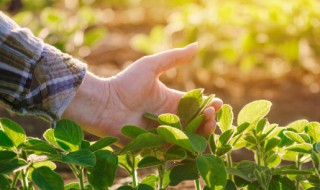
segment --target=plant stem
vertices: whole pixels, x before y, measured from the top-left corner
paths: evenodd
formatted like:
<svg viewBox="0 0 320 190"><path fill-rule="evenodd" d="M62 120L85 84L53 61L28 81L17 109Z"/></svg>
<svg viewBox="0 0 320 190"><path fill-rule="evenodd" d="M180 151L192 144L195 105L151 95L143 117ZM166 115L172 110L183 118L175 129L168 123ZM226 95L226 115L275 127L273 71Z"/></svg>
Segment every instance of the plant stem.
<svg viewBox="0 0 320 190"><path fill-rule="evenodd" d="M73 172L76 177L78 176L78 173L76 169L72 164L68 164L69 167Z"/></svg>
<svg viewBox="0 0 320 190"><path fill-rule="evenodd" d="M83 181L84 168L80 167L78 171L79 171L79 176L78 176L80 187L81 190L84 190L84 179Z"/></svg>
<svg viewBox="0 0 320 190"><path fill-rule="evenodd" d="M23 187L24 190L28 190L28 185L26 177L27 177L25 171L26 170L21 170L21 175L22 179Z"/></svg>
<svg viewBox="0 0 320 190"><path fill-rule="evenodd" d="M79 182L80 188L82 190L84 189L83 176L83 168L80 167L79 169L74 166L75 165L69 164L68 165L73 172L76 178L77 178Z"/></svg>
<svg viewBox="0 0 320 190"><path fill-rule="evenodd" d="M232 145L233 147L242 136L242 134L240 134L233 143Z"/></svg>
<svg viewBox="0 0 320 190"><path fill-rule="evenodd" d="M195 182L195 186L196 190L201 190L201 185L198 178L197 180L196 178Z"/></svg>
<svg viewBox="0 0 320 190"><path fill-rule="evenodd" d="M159 181L159 190L162 190L163 188L163 184L164 170L164 165L162 164L158 166Z"/></svg>
<svg viewBox="0 0 320 190"><path fill-rule="evenodd" d="M299 171L301 168L300 155L299 153L296 157L296 166L298 169ZM299 179L296 179L296 190L299 190L300 183Z"/></svg>
<svg viewBox="0 0 320 190"><path fill-rule="evenodd" d="M15 189L15 188L19 174L19 172L16 172L14 175L14 177L11 185L11 189Z"/></svg>
<svg viewBox="0 0 320 190"><path fill-rule="evenodd" d="M131 176L132 174L133 185L132 183L133 187L134 189L138 184L137 176L137 172L135 166L135 158L133 154L132 155L132 171Z"/></svg>
<svg viewBox="0 0 320 190"><path fill-rule="evenodd" d="M267 162L267 157L265 152L262 152L263 165L267 167L268 163Z"/></svg>
<svg viewBox="0 0 320 190"><path fill-rule="evenodd" d="M232 160L231 153L227 153L227 166L230 168L234 167L233 166ZM228 179L232 180L232 176L230 173L228 176Z"/></svg>
<svg viewBox="0 0 320 190"><path fill-rule="evenodd" d="M260 150L258 146L256 146L257 150L256 154L257 158L257 163L260 167L261 163L261 155Z"/></svg>
<svg viewBox="0 0 320 190"><path fill-rule="evenodd" d="M314 168L316 174L319 180L320 180L320 175L319 170L316 166L313 160L312 159L312 164Z"/></svg>

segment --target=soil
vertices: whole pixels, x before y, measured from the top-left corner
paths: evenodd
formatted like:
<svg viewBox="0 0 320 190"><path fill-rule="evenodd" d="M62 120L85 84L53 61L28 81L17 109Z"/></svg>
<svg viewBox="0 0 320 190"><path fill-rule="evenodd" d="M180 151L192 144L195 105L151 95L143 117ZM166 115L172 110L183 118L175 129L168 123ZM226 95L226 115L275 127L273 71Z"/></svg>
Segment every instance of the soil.
<svg viewBox="0 0 320 190"><path fill-rule="evenodd" d="M164 75L161 79L167 86L181 90L189 90L192 88L204 88L206 93L213 93L225 102L233 106L236 115L245 104L251 101L259 99L268 99L274 104L268 117L270 122L278 123L283 127L292 121L300 119L305 119L313 121L320 121L320 75L315 75L298 68L279 76L273 75L262 70L256 70L249 73L241 73L238 71L232 71L222 74L199 70L199 73L185 72L192 65L183 66L177 70L176 78L169 75ZM126 67L135 60L144 55L136 51L131 48L129 43L132 36L138 33L147 33L150 29L152 25L145 23L140 23L139 25L114 21L107 25L109 33L103 41L98 46L94 48L90 55L83 59L89 64L89 70L99 75L108 77L114 75ZM47 123L38 118L31 116L19 116L4 109L4 107L0 107L0 117L7 117L14 120L23 126L29 136L41 137L43 132L50 126ZM235 160L252 159L249 153L239 152L234 155ZM194 189L193 183L186 182L173 189ZM116 181L122 182L127 180L125 172L120 172ZM65 179L72 180L72 175L68 172L63 175ZM87 138L94 139L96 138L88 134ZM187 77L183 74L187 75L188 80L183 80ZM60 169L65 171L65 168Z"/></svg>

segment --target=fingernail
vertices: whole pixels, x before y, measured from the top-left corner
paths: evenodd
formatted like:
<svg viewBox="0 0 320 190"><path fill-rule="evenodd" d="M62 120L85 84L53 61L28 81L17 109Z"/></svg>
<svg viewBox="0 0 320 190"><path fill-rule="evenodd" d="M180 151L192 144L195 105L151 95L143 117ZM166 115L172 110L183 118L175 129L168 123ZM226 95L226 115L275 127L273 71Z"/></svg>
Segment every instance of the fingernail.
<svg viewBox="0 0 320 190"><path fill-rule="evenodd" d="M199 42L198 44L198 42L194 42L188 45L189 46L194 46L198 47Z"/></svg>

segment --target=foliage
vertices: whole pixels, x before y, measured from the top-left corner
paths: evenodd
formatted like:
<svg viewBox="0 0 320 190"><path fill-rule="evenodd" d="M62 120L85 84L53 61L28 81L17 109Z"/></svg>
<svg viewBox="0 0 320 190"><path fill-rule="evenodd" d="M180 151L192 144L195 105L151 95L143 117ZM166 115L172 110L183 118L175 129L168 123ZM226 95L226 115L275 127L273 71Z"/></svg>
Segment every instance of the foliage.
<svg viewBox="0 0 320 190"><path fill-rule="evenodd" d="M115 178L118 162L117 156L113 154L110 145L118 140L113 137L106 137L102 138L96 142L89 142L83 139L83 133L80 127L72 121L64 120L59 121L55 129L48 129L43 136L46 141L31 137L26 137L24 130L19 125L8 119L0 119L0 131L3 137L0 143L0 177L1 175L0 189L19 188L17 181L21 181L21 188L25 190L34 189L35 185L40 189L87 189L106 189L112 185ZM53 162L60 162L68 165L80 182L65 185L61 176L55 172L56 164ZM84 180L84 176L88 176L88 180ZM13 178L7 174L12 174Z"/></svg>
<svg viewBox="0 0 320 190"><path fill-rule="evenodd" d="M315 73L314 67L319 73L319 66L309 60L319 59L319 41L317 35L319 32L320 15L318 10L319 6L318 0L306 0L286 1L270 0L266 1L252 0L248 1L240 0L230 0L226 1L210 0L201 0L203 1L190 0L180 4L179 1L170 1L162 2L157 8L162 6L167 7L165 24L160 24L153 27L148 35L139 34L133 39L132 43L133 47L147 54L154 53L170 47L179 47L195 41L199 42L200 51L198 55L198 59L199 65L221 71L221 69L235 67L244 70L249 70L255 67L280 70L285 70L289 67L294 66L301 66L310 71Z"/></svg>
<svg viewBox="0 0 320 190"><path fill-rule="evenodd" d="M124 184L118 189L165 189L171 186L175 186L186 180L195 180L195 189L201 189L200 178L204 181L205 185L204 189L234 189L239 188L251 190L266 190L317 189L320 185L320 143L318 135L320 131L320 123L303 120L295 121L284 127L280 127L276 124L269 123L266 116L271 107L271 102L264 100L255 101L245 105L239 113L236 121L230 105L223 105L218 114L218 124L221 134L212 134L207 138L199 136L196 132L204 118L202 112L213 96L204 97L202 88L188 92L183 96L178 106L178 115L170 114L164 114L157 116L150 113L145 114L160 126L155 130L146 130L136 126L130 125L123 127L122 134L132 139L130 143L121 148L113 150L110 146L118 140L113 137L105 137L95 142L90 142L83 139L83 133L81 129L76 123L66 120L58 121L56 129L49 129L43 134L44 140L26 136L23 130L19 125L8 119L0 119L0 189L35 189L35 185L40 189L108 189L113 185L118 166L122 167L132 176L132 183ZM64 163L70 167L78 181L70 184L64 184L60 175L54 171L56 167L55 162ZM246 148L254 153L254 161L244 160L234 163L231 156L232 152L242 148ZM157 168L157 173L151 173L139 181L138 174L139 168ZM289 161L285 166L281 161Z"/></svg>
<svg viewBox="0 0 320 190"><path fill-rule="evenodd" d="M175 47L180 47L195 41L199 42L199 52L197 58L198 65L221 72L231 68L239 68L246 71L256 67L265 68L278 72L286 71L291 67L299 66L312 72L319 73L320 67L316 62L319 58L320 47L318 38L320 18L318 0L279 1L275 0L264 1L252 0L248 1L238 0L219 1L215 0L161 0L157 1L143 0L60 0L56 1L50 0L33 1L29 0L20 0L22 7L14 12L11 17L22 26L30 28L34 33L48 43L53 45L62 50L74 55L83 57L89 54L91 48L106 36L107 30L105 23L115 18L116 11L127 10L130 14L120 14L129 22L135 19L142 21L137 24L142 24L144 28L151 24L152 28L147 35L138 33L132 40L132 47L139 51L149 54ZM9 10L10 0L0 0L0 10Z"/></svg>
<svg viewBox="0 0 320 190"><path fill-rule="evenodd" d="M107 35L107 29L102 25L105 18L107 16L104 10L92 5L93 1L80 0L64 1L42 0L38 1L24 0L22 3L22 7L18 9L18 12L12 13L12 17L20 26L29 28L34 34L48 43L56 47L62 51L76 56L83 57L89 54L91 50L90 48L95 45ZM9 1L0 1L0 8L6 10L9 5Z"/></svg>

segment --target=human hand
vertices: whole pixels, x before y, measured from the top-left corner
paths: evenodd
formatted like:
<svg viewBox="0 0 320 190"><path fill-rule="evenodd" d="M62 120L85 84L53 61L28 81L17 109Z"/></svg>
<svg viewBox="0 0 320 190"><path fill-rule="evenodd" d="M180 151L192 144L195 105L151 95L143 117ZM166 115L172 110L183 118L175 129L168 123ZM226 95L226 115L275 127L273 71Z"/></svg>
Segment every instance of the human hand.
<svg viewBox="0 0 320 190"><path fill-rule="evenodd" d="M153 127L152 123L143 117L144 112L148 112L156 114L167 113L177 113L177 106L181 98L184 93L167 87L159 81L159 76L167 70L190 61L195 55L197 48L197 44L191 44L184 48L174 49L141 58L126 69L115 76L107 79L103 79L96 77L88 73L76 96L65 112L63 116L78 122L87 132L100 136L112 135L111 136L121 137L121 127L128 124L140 126L149 129ZM203 134L211 134L215 129L216 122L215 119L216 111L220 109L222 101L216 97L212 102L210 106L205 109L204 113L206 119L199 129L198 133Z"/></svg>

